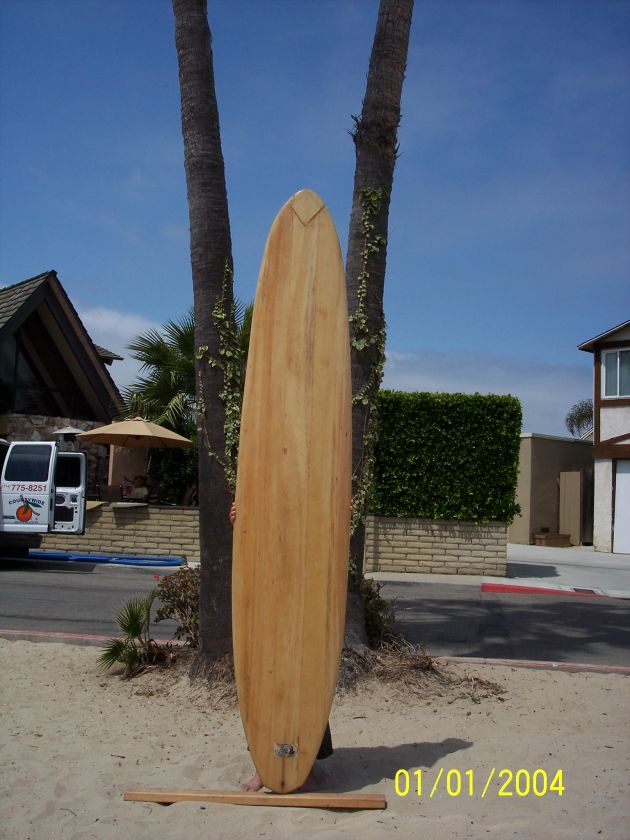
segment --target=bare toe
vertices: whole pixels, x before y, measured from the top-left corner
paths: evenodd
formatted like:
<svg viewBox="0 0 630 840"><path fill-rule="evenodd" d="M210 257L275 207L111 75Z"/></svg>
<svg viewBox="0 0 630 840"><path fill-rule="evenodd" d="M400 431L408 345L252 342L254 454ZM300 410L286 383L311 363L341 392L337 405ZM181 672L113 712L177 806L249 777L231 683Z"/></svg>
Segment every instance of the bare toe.
<svg viewBox="0 0 630 840"><path fill-rule="evenodd" d="M259 774L257 773L249 780L241 784L241 790L246 791L256 792L262 790L263 784Z"/></svg>

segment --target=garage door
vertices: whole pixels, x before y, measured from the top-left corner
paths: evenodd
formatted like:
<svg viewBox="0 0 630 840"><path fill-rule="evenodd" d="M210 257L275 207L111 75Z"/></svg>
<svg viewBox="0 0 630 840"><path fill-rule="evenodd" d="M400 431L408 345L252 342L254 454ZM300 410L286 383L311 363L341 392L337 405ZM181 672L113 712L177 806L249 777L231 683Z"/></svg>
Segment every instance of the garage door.
<svg viewBox="0 0 630 840"><path fill-rule="evenodd" d="M625 553L630 554L630 460L618 460L616 465L615 510L613 552L618 553Z"/></svg>

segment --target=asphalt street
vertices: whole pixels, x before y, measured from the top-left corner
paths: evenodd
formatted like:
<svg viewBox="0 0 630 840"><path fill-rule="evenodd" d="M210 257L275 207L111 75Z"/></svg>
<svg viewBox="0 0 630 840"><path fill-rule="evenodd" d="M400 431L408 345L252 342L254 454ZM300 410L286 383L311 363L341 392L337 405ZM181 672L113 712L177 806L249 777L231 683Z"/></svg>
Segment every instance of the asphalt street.
<svg viewBox="0 0 630 840"><path fill-rule="evenodd" d="M159 578L166 570L150 568L117 566L84 562L50 561L0 558L0 637L3 630L11 630L103 636L109 637L119 635L114 615L126 601L132 597L148 593L159 584ZM151 627L155 638L168 640L176 626L175 622L165 621Z"/></svg>
<svg viewBox="0 0 630 840"><path fill-rule="evenodd" d="M411 641L425 643L431 654L491 658L522 659L630 667L630 601L620 597L591 597L562 594L506 594L482 591L481 583L489 578L415 575L377 575L383 584L382 595L393 600L397 619ZM0 559L0 635L15 639L15 631L20 631L24 638L54 633L109 637L117 634L114 615L129 597L148 592L158 584L157 578L174 570L113 566L80 562ZM625 586L626 556L592 557L584 551L579 558L586 575L600 585L596 588L618 592ZM555 565L555 574L539 577L540 566L553 566L553 558L541 562L542 555L534 554L533 559L520 556L509 563L507 582L525 584L553 578L566 587L575 577L575 569L568 573ZM169 639L176 624L165 622L151 628L156 639ZM560 556L565 561L573 559L567 554ZM594 573L592 562L600 564Z"/></svg>
<svg viewBox="0 0 630 840"><path fill-rule="evenodd" d="M382 596L394 600L396 616L408 639L415 643L425 643L430 655L439 655L553 661L567 663L598 664L630 666L630 605L628 601L613 598L520 594L485 593L475 586L433 583L412 583L395 582L383 584Z"/></svg>

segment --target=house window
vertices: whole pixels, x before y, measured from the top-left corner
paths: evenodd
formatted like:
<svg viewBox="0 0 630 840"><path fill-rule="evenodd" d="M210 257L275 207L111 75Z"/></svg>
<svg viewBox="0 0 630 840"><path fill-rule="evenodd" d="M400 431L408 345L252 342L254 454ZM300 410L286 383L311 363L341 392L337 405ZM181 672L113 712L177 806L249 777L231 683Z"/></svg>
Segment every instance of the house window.
<svg viewBox="0 0 630 840"><path fill-rule="evenodd" d="M603 352L604 373L603 382L603 396L609 398L630 396L630 350L616 350Z"/></svg>

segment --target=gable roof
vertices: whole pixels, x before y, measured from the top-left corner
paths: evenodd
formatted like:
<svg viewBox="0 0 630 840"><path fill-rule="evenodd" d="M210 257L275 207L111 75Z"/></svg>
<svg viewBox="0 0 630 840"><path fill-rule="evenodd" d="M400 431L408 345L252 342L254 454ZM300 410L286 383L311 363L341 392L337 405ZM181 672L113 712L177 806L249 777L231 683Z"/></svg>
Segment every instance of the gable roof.
<svg viewBox="0 0 630 840"><path fill-rule="evenodd" d="M32 312L33 295L47 280L52 274L59 282L55 271L49 271L7 287L0 288L0 335L11 320L22 321L20 311L24 305ZM98 345L94 345L97 353L106 364L110 364L114 360L124 360L121 356ZM65 292L59 283L61 289L65 296ZM68 297L67 302L71 305Z"/></svg>
<svg viewBox="0 0 630 840"><path fill-rule="evenodd" d="M0 332L5 328L13 318L19 315L20 309L26 304L33 293L45 282L47 277L50 272L46 272L42 274L8 287L0 288Z"/></svg>
<svg viewBox="0 0 630 840"><path fill-rule="evenodd" d="M125 358L121 356L100 346L95 344L95 348L104 363L111 365L112 361L117 360L121 361Z"/></svg>
<svg viewBox="0 0 630 840"><path fill-rule="evenodd" d="M588 352L594 352L598 345L608 343L614 343L617 334L625 330L630 330L630 320L625 322L579 345L578 344L578 349Z"/></svg>
<svg viewBox="0 0 630 840"><path fill-rule="evenodd" d="M64 357L73 378L88 402L96 418L106 420L111 419L113 408L121 403L120 393L106 367L115 359L121 359L118 355L94 344L53 269L18 283L0 289L0 340L16 335L31 317L40 317L44 329Z"/></svg>

